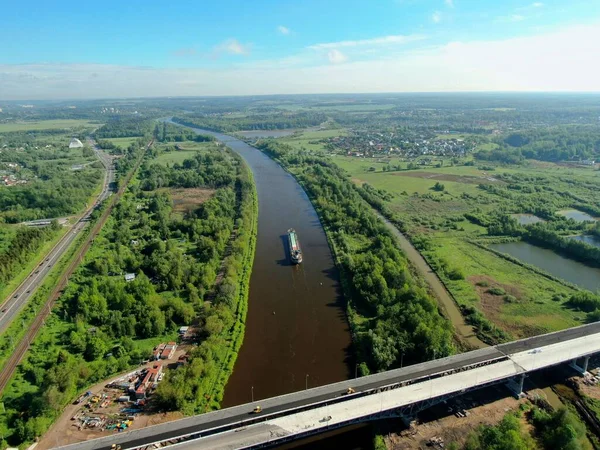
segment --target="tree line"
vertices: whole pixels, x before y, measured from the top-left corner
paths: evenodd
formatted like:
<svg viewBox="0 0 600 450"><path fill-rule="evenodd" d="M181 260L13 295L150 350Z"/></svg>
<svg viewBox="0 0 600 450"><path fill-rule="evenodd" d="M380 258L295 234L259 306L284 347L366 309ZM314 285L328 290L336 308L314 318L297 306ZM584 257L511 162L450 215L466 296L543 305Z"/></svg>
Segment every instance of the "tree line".
<svg viewBox="0 0 600 450"><path fill-rule="evenodd" d="M210 142L215 140L214 137L207 135L199 134L188 128L179 126L166 122L161 122L156 124L153 133L154 137L160 142L181 142L185 141L206 142Z"/></svg>
<svg viewBox="0 0 600 450"><path fill-rule="evenodd" d="M17 230L15 236L11 238L8 244L0 254L0 283L5 284L9 282L21 268L29 262L30 258L36 254L43 244L55 236L60 227L54 220L50 226L38 228L21 226Z"/></svg>
<svg viewBox="0 0 600 450"><path fill-rule="evenodd" d="M198 116L174 117L172 121L188 126L201 128L214 131L225 132L225 133L246 130L271 130L297 128L306 128L320 125L327 120L327 116L323 113L310 111L303 111L298 113L284 112L261 114L249 114L243 117L236 116L228 117L226 115L216 116Z"/></svg>

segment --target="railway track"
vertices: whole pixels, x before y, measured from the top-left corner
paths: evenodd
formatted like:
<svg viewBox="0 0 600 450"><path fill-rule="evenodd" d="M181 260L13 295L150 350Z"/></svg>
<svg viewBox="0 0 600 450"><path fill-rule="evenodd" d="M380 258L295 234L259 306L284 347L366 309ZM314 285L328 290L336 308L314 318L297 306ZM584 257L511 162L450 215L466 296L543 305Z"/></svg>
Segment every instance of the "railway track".
<svg viewBox="0 0 600 450"><path fill-rule="evenodd" d="M108 206L94 225L91 231L73 259L61 276L58 283L51 292L45 304L33 321L26 334L16 346L14 351L8 359L0 372L0 394L1 394L13 375L17 367L22 360L31 343L43 325L46 319L51 312L52 308L66 286L70 277L77 267L90 247L94 239L105 223L111 213L114 206L118 201L124 192L133 176L139 168L147 151L154 142L153 138L147 145L145 150L139 158L134 167L127 176L125 181L111 200ZM79 221L84 221L88 220L90 212L87 212Z"/></svg>

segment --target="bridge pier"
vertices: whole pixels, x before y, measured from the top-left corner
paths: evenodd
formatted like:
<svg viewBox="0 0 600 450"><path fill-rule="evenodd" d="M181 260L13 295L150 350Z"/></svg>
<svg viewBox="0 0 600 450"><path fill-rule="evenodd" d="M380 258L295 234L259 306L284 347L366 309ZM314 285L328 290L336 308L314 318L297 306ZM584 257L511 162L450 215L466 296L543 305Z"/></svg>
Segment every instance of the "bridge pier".
<svg viewBox="0 0 600 450"><path fill-rule="evenodd" d="M587 370L590 357L588 356L584 356L586 357L580 358L582 361L584 363L580 365L577 363L578 359L574 359L570 362L570 366L582 375L584 376L588 374Z"/></svg>
<svg viewBox="0 0 600 450"><path fill-rule="evenodd" d="M524 381L525 377L525 373L518 376L510 379L509 379L506 385L511 392L518 398L524 397L523 388Z"/></svg>

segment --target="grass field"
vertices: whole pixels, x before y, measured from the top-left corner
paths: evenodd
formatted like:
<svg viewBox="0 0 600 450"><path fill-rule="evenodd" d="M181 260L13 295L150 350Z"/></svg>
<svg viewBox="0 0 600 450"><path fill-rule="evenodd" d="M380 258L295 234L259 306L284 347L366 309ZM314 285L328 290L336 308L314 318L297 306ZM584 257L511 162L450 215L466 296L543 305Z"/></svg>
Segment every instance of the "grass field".
<svg viewBox="0 0 600 450"><path fill-rule="evenodd" d="M332 137L346 135L346 129L328 129L326 130L308 130L299 134L296 134L292 136L281 138L277 140L284 142L293 147L299 149L303 148L309 150L313 150L318 151L323 150L323 145L315 142L319 140Z"/></svg>
<svg viewBox="0 0 600 450"><path fill-rule="evenodd" d="M171 143L167 144L161 144L158 148L164 151L167 147L170 151L166 151L156 158L155 162L164 165L177 163L181 164L184 160L192 158L199 152L204 152L211 148L215 148L216 143L208 142L203 142L185 141L177 144L181 150L172 150L175 144Z"/></svg>
<svg viewBox="0 0 600 450"><path fill-rule="evenodd" d="M162 165L173 164L177 163L181 164L184 160L192 158L198 152L189 150L191 151L180 151L165 153L161 155L154 161Z"/></svg>
<svg viewBox="0 0 600 450"><path fill-rule="evenodd" d="M141 136L140 137L136 137L114 138L109 138L104 140L109 141L121 148L126 149L133 143L137 141Z"/></svg>
<svg viewBox="0 0 600 450"><path fill-rule="evenodd" d="M490 320L517 338L559 330L584 323L586 314L563 307L563 303L552 300L555 294L571 295L575 290L543 277L529 269L499 257L494 254L464 240L457 234L453 237L451 233L437 233L431 237L433 253L437 259L446 261L450 267L460 267L465 276L464 280L453 281L447 280L446 284L461 306L476 306ZM488 292L489 287L500 287L506 292L517 299L506 302L504 295L493 295ZM476 286L477 282L488 286Z"/></svg>
<svg viewBox="0 0 600 450"><path fill-rule="evenodd" d="M102 125L100 123L86 120L64 119L59 119L55 120L50 120L26 122L4 123L0 124L0 133L5 132L40 130L57 129L96 128Z"/></svg>

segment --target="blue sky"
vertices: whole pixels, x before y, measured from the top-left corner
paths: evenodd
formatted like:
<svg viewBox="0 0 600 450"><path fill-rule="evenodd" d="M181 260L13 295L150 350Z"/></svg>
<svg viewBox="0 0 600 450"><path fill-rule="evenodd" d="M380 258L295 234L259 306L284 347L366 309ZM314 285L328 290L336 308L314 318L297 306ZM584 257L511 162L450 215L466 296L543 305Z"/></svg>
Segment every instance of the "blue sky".
<svg viewBox="0 0 600 450"><path fill-rule="evenodd" d="M558 0L318 0L275 1L267 0L174 1L131 0L92 2L60 1L4 1L0 22L0 99L110 96L187 95L325 92L342 92L472 90L535 90L533 75L541 76L540 67L557 74L540 84L540 90L600 90L597 44L600 27L600 0ZM519 65L508 70L511 54ZM382 72L399 77L393 84ZM572 74L584 71L588 74L583 80ZM325 77L337 77L338 83L321 80ZM560 67L568 63L573 73ZM597 52L586 61L587 52ZM535 60L537 67L525 68ZM480 77L489 78L487 86ZM133 83L133 77L144 80ZM244 80L245 90L238 86Z"/></svg>

